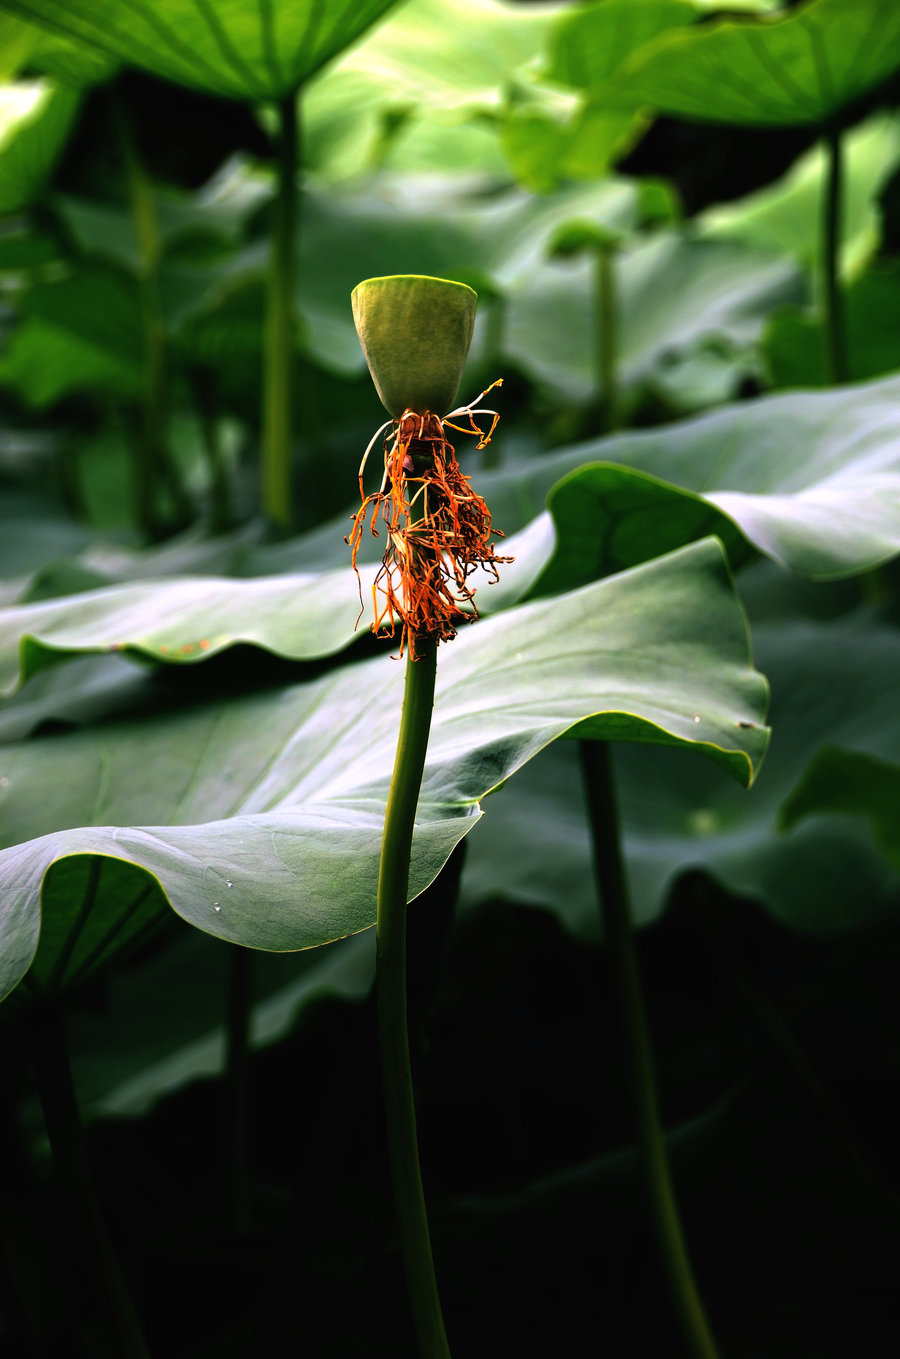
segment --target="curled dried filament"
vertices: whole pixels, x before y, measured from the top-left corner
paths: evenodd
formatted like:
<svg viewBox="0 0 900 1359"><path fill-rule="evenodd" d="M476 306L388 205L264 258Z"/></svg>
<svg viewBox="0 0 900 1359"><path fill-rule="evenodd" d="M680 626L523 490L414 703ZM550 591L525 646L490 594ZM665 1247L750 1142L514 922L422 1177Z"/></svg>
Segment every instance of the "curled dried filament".
<svg viewBox="0 0 900 1359"><path fill-rule="evenodd" d="M400 656L407 644L414 660L420 638L446 642L456 636L458 623L478 618L470 576L482 567L498 580L497 566L513 559L497 555L489 538L504 535L492 527L490 511L460 469L445 430L449 428L477 436L479 450L489 442L499 418L497 413L478 406L490 387L473 402L443 417L406 410L399 419L386 422L367 449L360 470L361 503L347 538L355 571L367 517L371 534L379 536L379 521L386 527L387 541L381 565L373 585L373 632L401 633ZM362 481L365 461L379 434L390 429L384 438L384 474L379 490L366 496ZM494 417L487 432L475 422L480 414ZM452 423L452 417L468 417L468 426Z"/></svg>

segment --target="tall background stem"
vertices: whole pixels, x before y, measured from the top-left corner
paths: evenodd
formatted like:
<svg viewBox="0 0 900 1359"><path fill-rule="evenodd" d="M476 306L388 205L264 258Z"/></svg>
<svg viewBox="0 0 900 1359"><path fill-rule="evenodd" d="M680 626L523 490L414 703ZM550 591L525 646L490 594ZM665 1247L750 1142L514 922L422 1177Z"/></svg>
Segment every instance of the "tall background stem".
<svg viewBox="0 0 900 1359"><path fill-rule="evenodd" d="M832 384L845 382L849 379L843 299L840 276L840 258L843 218L843 162L841 132L836 126L830 126L825 133L826 165L826 177L823 207L822 240L822 291L824 310L825 363L827 381Z"/></svg>
<svg viewBox="0 0 900 1359"><path fill-rule="evenodd" d="M292 434L291 429L291 371L294 325L294 291L296 279L295 233L297 228L296 178L299 142L299 100L296 93L278 102L277 159L277 186L272 218L266 304L263 362L262 451L262 507L265 518L277 529L289 532L294 522L291 477Z"/></svg>
<svg viewBox="0 0 900 1359"><path fill-rule="evenodd" d="M228 1213L231 1227L238 1232L245 1230L249 1222L249 1189L247 1167L249 1122L249 1039L253 950L230 944L226 1025L225 1118L225 1152Z"/></svg>
<svg viewBox="0 0 900 1359"><path fill-rule="evenodd" d="M190 519L190 510L185 493L167 451L168 353L164 319L160 297L159 268L162 251L162 240L153 188L137 150L128 114L120 97L114 95L114 113L121 154L125 169L129 203L138 257L138 282L143 354L142 390L138 415L137 453L135 471L135 515L142 532L151 542L166 533L167 524L162 502L164 491L168 491L177 522Z"/></svg>
<svg viewBox="0 0 900 1359"><path fill-rule="evenodd" d="M402 714L393 774L386 810L379 874L376 935L376 959L379 1037L390 1164L399 1232L413 1319L422 1359L449 1359L450 1354L439 1299L419 1161L414 1098L409 1049L406 994L406 914L413 831L432 717L436 671L436 643L418 641L418 660L408 651Z"/></svg>
<svg viewBox="0 0 900 1359"><path fill-rule="evenodd" d="M140 1326L116 1256L108 1237L95 1194L63 1032L61 1015L54 1009L48 1009L38 1018L33 1031L35 1073L54 1164L69 1205L81 1257L116 1359L149 1359Z"/></svg>
<svg viewBox="0 0 900 1359"><path fill-rule="evenodd" d="M717 1351L693 1275L672 1186L665 1138L660 1120L652 1053L636 958L621 843L618 812L608 743L597 741L581 741L580 752L589 811L595 871L600 895L602 923L610 956L622 1032L624 1054L636 1134L640 1168L661 1259L690 1359L716 1359Z"/></svg>
<svg viewBox="0 0 900 1359"><path fill-rule="evenodd" d="M601 244L596 247L595 260L596 374L598 399L602 432L613 432L618 426L617 362L618 356L618 342L615 249L607 245Z"/></svg>

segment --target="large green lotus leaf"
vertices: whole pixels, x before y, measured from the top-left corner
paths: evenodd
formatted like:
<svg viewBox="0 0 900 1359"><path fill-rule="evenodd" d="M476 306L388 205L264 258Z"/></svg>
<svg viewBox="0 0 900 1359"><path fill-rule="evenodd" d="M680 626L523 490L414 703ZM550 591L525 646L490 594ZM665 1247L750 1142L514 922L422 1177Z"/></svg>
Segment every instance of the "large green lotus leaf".
<svg viewBox="0 0 900 1359"><path fill-rule="evenodd" d="M12 391L27 405L37 410L45 410L70 393L89 391L125 397L135 397L139 394L141 377L137 361L126 352L118 355L110 345L89 342L74 333L38 318L26 320L17 330L0 361L0 386Z"/></svg>
<svg viewBox="0 0 900 1359"><path fill-rule="evenodd" d="M730 361L729 396L734 394L742 378L755 369L754 347L766 318L776 306L801 299L805 290L795 266L788 260L728 242L694 241L671 232L662 232L621 252L617 260L619 329L618 376L623 392L650 384L674 364L712 344L724 350ZM587 401L596 391L596 371L593 266L589 259L549 261L511 288L503 353L528 375L577 401Z"/></svg>
<svg viewBox="0 0 900 1359"><path fill-rule="evenodd" d="M65 145L80 98L77 90L41 79L0 85L0 216L16 212L27 206L43 187Z"/></svg>
<svg viewBox="0 0 900 1359"><path fill-rule="evenodd" d="M494 524L509 531L528 524L509 546L518 559L514 568L505 568L500 585L479 593L479 608L488 613L533 589L539 593L572 588L600 574L630 566L695 537L713 532L723 540L735 567L758 551L799 575L827 578L858 574L892 557L900 546L900 378L833 391L793 393L744 402L663 428L586 442L492 472L478 472L474 483L491 508ZM253 552L242 568L250 575L309 569L313 563L338 563L347 515L302 537Z"/></svg>
<svg viewBox="0 0 900 1359"><path fill-rule="evenodd" d="M345 178L390 162L408 170L495 169L497 152L489 145L495 134L466 120L489 109L498 113L519 70L537 59L558 9L550 4L511 5L490 0L412 0L325 73L310 88L304 101L306 163L328 178ZM450 145L452 160L431 159L428 154Z"/></svg>
<svg viewBox="0 0 900 1359"><path fill-rule="evenodd" d="M79 86L90 85L107 78L115 71L116 63L102 53L78 43L68 41L63 36L27 22L9 13L0 13L0 81L24 72L44 74L65 84Z"/></svg>
<svg viewBox="0 0 900 1359"><path fill-rule="evenodd" d="M900 12L894 0L812 0L783 15L714 20L710 24L672 30L640 49L612 81L606 97L629 107L648 105L661 112L699 120L754 125L822 124L856 98L891 75L900 64Z"/></svg>
<svg viewBox="0 0 900 1359"><path fill-rule="evenodd" d="M862 609L844 618L815 621L785 603L785 578L769 563L759 563L740 578L750 613L755 656L771 682L773 740L760 776L749 796L718 778L705 762L686 760L676 749L649 753L636 746L615 748L615 766L623 816L628 870L636 918L643 923L658 916L674 877L693 868L706 868L738 894L751 896L792 927L813 931L841 930L866 923L900 902L898 883L873 847L868 828L855 817L813 816L785 834L778 833L780 810L822 744L835 742L859 755L900 762L900 729L896 717L897 678L900 673L900 635ZM597 911L578 752L562 741L545 752L484 805L492 835L470 838L463 880L463 897L468 906L493 895L555 909L572 930L597 935ZM763 610L753 603L762 579L771 597Z"/></svg>
<svg viewBox="0 0 900 1359"><path fill-rule="evenodd" d="M143 335L139 283L136 270L89 261L60 277L37 281L21 298L22 319L0 361L0 384L14 390L27 404L42 410L67 395L87 389L122 396L137 396L143 380ZM217 270L212 260L197 264L165 262L159 277L159 296L167 329L174 331L204 303L214 285ZM127 234L122 240L124 259L134 238ZM102 234L98 242L99 251L106 250Z"/></svg>
<svg viewBox="0 0 900 1359"><path fill-rule="evenodd" d="M67 1016L67 1041L82 1117L139 1117L162 1099L188 1083L222 1074L226 1060L223 998L227 992L232 948L184 927L175 932L165 951L156 951L143 965L113 972L106 983L102 1015L79 1006ZM301 1010L326 996L361 1002L369 993L374 975L374 939L369 933L303 954L256 954L252 968L253 1001L248 1042L254 1050L276 1042L294 1027Z"/></svg>
<svg viewBox="0 0 900 1359"><path fill-rule="evenodd" d="M242 237L249 217L271 198L271 183L244 158L235 157L204 185L189 193L178 193L170 189L158 189L153 196L164 255L187 242L196 250L198 246L236 245ZM63 224L68 238L83 257L98 257L137 273L141 264L133 217L127 207L57 193L52 199L52 209Z"/></svg>
<svg viewBox="0 0 900 1359"><path fill-rule="evenodd" d="M568 220L590 219L625 234L633 231L639 210L636 185L620 179L593 185L568 185L546 200L512 188L485 195L455 177L426 181L392 177L374 181L365 193L338 188L305 196L297 306L306 323L306 342L316 361L343 374L361 372L363 361L346 300L359 278L390 272L418 272L470 283L482 292L481 275L502 298L505 318L500 345L502 355L535 379L578 401L591 399L595 384L593 285L590 261L549 260L549 244L555 232ZM792 262L730 242L694 242L672 233L661 233L624 251L620 263L620 381L630 389L669 373L680 360L712 344L724 350L729 363L728 396L756 364L754 345L765 319L776 306L804 300L805 288ZM260 261L248 252L248 266L258 267Z"/></svg>
<svg viewBox="0 0 900 1359"><path fill-rule="evenodd" d="M243 573L236 569L263 533L262 522L253 521L228 533L209 538L203 528L194 528L153 547L137 548L106 539L91 541L87 529L60 515L53 518L45 506L37 505L23 497L15 497L0 523L6 551L0 552L0 606L37 602L131 581L153 580L174 576L218 576ZM269 570L253 574L273 574Z"/></svg>
<svg viewBox="0 0 900 1359"><path fill-rule="evenodd" d="M700 11L690 0L603 0L603 3L567 9L554 29L549 43L550 53L546 74L551 79L586 90L594 90L603 85L633 53L660 33L692 23L699 17Z"/></svg>
<svg viewBox="0 0 900 1359"><path fill-rule="evenodd" d="M900 873L900 764L887 762L872 755L828 746L817 753L780 809L779 823L782 830L790 829L803 819L811 816L852 815L868 818L875 845L896 873Z"/></svg>
<svg viewBox="0 0 900 1359"><path fill-rule="evenodd" d="M294 0L289 5L268 0L156 0L153 5L126 0L2 0L1 8L163 78L214 94L237 99L277 99L289 94L355 40L396 2L391 0Z"/></svg>
<svg viewBox="0 0 900 1359"><path fill-rule="evenodd" d="M277 656L302 661L321 659L345 648L371 624L371 592L384 540L365 537L376 546L359 565L359 582L349 566L349 551L336 529L340 565L331 570L239 578L192 575L200 569L247 569L246 548L254 533L254 525L221 539L203 540L192 534L162 548L136 552L97 545L30 578L30 599L0 609L0 694L10 695L35 676L65 660L98 653L177 664L196 664L238 644L255 645ZM514 557L497 583L487 572L473 578L478 606L491 613L516 603L530 590L549 558L554 540L552 528L543 516L503 543L503 550ZM127 580L139 576L143 579L103 588L106 576ZM274 553L261 556L271 564Z"/></svg>
<svg viewBox="0 0 900 1359"><path fill-rule="evenodd" d="M44 724L76 726L133 711L157 698L154 672L126 656L82 656L64 668L46 669L33 679L25 689L0 703L0 744L23 740Z"/></svg>
<svg viewBox="0 0 900 1359"><path fill-rule="evenodd" d="M0 853L3 991L16 985L36 951L33 984L61 986L109 950L112 932L139 932L165 903L205 932L249 946L277 951L312 947L371 926L385 801L392 767L404 668L387 656L285 691L227 700L5 747L2 753L3 834L10 848ZM646 566L567 595L510 610L463 633L441 656L432 733L414 844L409 894L416 897L437 874L454 846L480 817L479 800L554 739L567 734L696 747L747 785L766 747L766 683L748 664L746 627L720 544L708 539Z"/></svg>
<svg viewBox="0 0 900 1359"><path fill-rule="evenodd" d="M123 395L136 395L142 379L142 335L137 281L122 271L89 266L65 277L37 284L28 291L23 302L24 318L0 360L0 384L16 391L29 405L42 409L72 391L94 388Z"/></svg>
<svg viewBox="0 0 900 1359"><path fill-rule="evenodd" d="M696 21L701 11L688 0L606 0L602 3L565 10L549 36L549 57L544 74L548 81L578 89L586 95L573 108L554 100L551 91L534 85L526 97L513 101L501 126L501 146L520 183L535 192L551 192L562 180L597 178L608 172L611 165L629 150L648 125L646 117L632 109L610 108L603 99L603 87L628 59L659 33Z"/></svg>
<svg viewBox="0 0 900 1359"><path fill-rule="evenodd" d="M477 291L483 290L477 276L485 277L495 291L510 295L547 273L546 248L556 229L570 217L590 217L625 233L634 226L638 193L634 183L619 179L596 186L567 186L551 199L538 199L515 188L487 193L454 175L423 181L418 177L392 176L368 182L365 192L340 186L305 195L301 205L300 268L296 304L306 322L308 347L320 362L342 373L364 372L364 362L348 304L349 294L361 278L392 273L421 273L463 282L472 281Z"/></svg>
<svg viewBox="0 0 900 1359"><path fill-rule="evenodd" d="M649 125L649 120L641 114L608 108L598 101L577 105L574 109L555 107L557 100L546 97L540 101L532 99L523 107L515 106L506 113L499 128L499 145L518 182L532 193L550 194L565 180L594 180L607 175L613 166L629 152Z"/></svg>
<svg viewBox="0 0 900 1359"><path fill-rule="evenodd" d="M330 655L350 644L360 606L356 577L349 568L327 572L247 580L195 577L127 584L0 610L0 691L9 694L36 673L66 658L87 653L108 652L177 663L201 661L239 643L256 645L282 656L304 661ZM376 568L361 568L363 602L367 601Z"/></svg>
<svg viewBox="0 0 900 1359"><path fill-rule="evenodd" d="M734 203L714 206L696 219L696 228L701 238L737 240L757 248L790 255L804 268L818 274L823 194L827 165L827 156L821 142L800 158L782 179ZM900 156L900 124L895 116L879 113L842 135L843 185L841 271L846 277L856 274L878 247L880 232L879 194Z"/></svg>
<svg viewBox="0 0 900 1359"><path fill-rule="evenodd" d="M896 320L900 312L900 264L892 263L873 269L849 285L844 294L844 328L849 376L851 380L864 380L900 370L900 335ZM762 357L772 385L777 388L801 387L822 387L830 385L830 376L826 369L826 342L823 324L820 315L787 308L773 317L762 338Z"/></svg>
<svg viewBox="0 0 900 1359"><path fill-rule="evenodd" d="M787 569L817 579L860 573L894 556L900 548L900 378L893 379L831 391L783 394L738 404L660 429L588 442L507 471L485 474L478 483L498 523L513 524L539 512L546 495L557 484L558 536L589 544L592 521L610 538L621 533L620 544L597 542L592 550L595 562L609 554L621 562L625 544L631 554L640 529L638 487L615 475L615 465L630 467L675 488L695 493L738 528L749 544ZM648 517L645 553L652 554L656 533L670 531L655 522L664 511L665 489L648 481L644 487ZM614 487L638 521L623 525L608 521L596 498ZM698 508L672 502L672 511L690 522L703 522ZM732 531L713 518L708 525L731 541ZM586 465L596 458L604 467Z"/></svg>

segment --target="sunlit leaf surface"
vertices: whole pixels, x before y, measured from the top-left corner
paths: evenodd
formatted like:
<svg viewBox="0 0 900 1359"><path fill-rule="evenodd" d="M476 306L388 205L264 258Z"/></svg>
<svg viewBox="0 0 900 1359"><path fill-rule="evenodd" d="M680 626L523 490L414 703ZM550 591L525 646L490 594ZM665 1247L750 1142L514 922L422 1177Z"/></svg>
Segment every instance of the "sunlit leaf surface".
<svg viewBox="0 0 900 1359"><path fill-rule="evenodd" d="M811 0L781 15L730 18L667 33L638 51L616 77L615 99L629 106L648 104L659 111L704 121L782 125L820 123L890 75L900 62L900 11L892 0Z"/></svg>
<svg viewBox="0 0 900 1359"><path fill-rule="evenodd" d="M238 99L263 99L284 97L352 42L389 9L396 0L294 0L286 5L270 0L158 0L152 5L125 0L3 0L3 8L81 41L124 62L141 67L156 75L215 94Z"/></svg>
<svg viewBox="0 0 900 1359"><path fill-rule="evenodd" d="M16 985L41 939L33 980L55 988L90 968L120 934L139 931L168 902L178 914L208 933L256 947L278 950L311 948L373 924L375 888L385 800L393 761L404 667L385 656L285 691L215 702L6 747L2 756L5 850L0 856L4 991ZM748 666L746 627L719 544L709 540L636 570L560 598L512 609L463 633L441 656L434 721L414 843L410 896L421 893L480 815L479 800L554 739L567 734L696 747L747 784L765 749L766 682Z"/></svg>
<svg viewBox="0 0 900 1359"><path fill-rule="evenodd" d="M0 684L7 693L34 674L70 653L115 652L178 663L203 660L237 643L253 644L294 659L314 659L343 649L353 639L355 619L361 610L356 578L350 569L305 576L290 575L246 581L186 577L111 587L0 611ZM365 568L367 595L375 570Z"/></svg>
<svg viewBox="0 0 900 1359"><path fill-rule="evenodd" d="M551 487L560 482L551 501L559 523L560 572L567 580L571 569L599 570L605 560L623 561L653 552L653 546L676 532L678 522L720 532L691 497L668 496L662 481L700 497L709 509L730 521L753 547L792 571L820 579L861 572L897 554L900 542L900 378L885 381L826 392L791 393L734 405L666 428L585 443L542 459L531 469L489 474L479 481L500 522L515 522L515 514L536 514ZM635 481L608 463L630 467L656 480ZM731 540L733 528L719 522L724 538Z"/></svg>
<svg viewBox="0 0 900 1359"><path fill-rule="evenodd" d="M0 85L0 214L13 213L26 207L43 187L61 152L79 104L79 91L44 80L32 80Z"/></svg>

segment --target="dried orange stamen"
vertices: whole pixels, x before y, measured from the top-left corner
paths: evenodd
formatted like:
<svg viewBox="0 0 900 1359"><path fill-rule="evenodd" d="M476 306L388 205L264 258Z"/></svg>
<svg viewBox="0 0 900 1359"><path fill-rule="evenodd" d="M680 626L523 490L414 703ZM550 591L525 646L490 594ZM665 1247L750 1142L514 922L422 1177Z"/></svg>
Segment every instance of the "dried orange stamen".
<svg viewBox="0 0 900 1359"><path fill-rule="evenodd" d="M373 587L374 633L384 629L394 636L398 622L401 626L401 657L406 644L415 660L418 639L449 640L456 636L458 622L475 620L474 589L467 583L472 572L483 565L497 581L497 566L513 559L497 556L488 538L504 534L492 529L490 511L460 470L453 447L446 438L446 428L477 436L479 450L489 442L500 416L477 405L499 380L467 406L453 411L443 419L431 413L418 414L408 409L398 420L386 422L371 441L360 469L361 504L347 538L355 571L367 513L371 510L370 531L377 537L379 516L386 526L388 541ZM361 482L365 461L376 440L391 425L393 434L384 438L384 476L379 491L366 496ZM494 416L488 432L475 422L475 415ZM469 428L451 423L450 416L468 416ZM461 611L463 603L471 604L471 613Z"/></svg>

